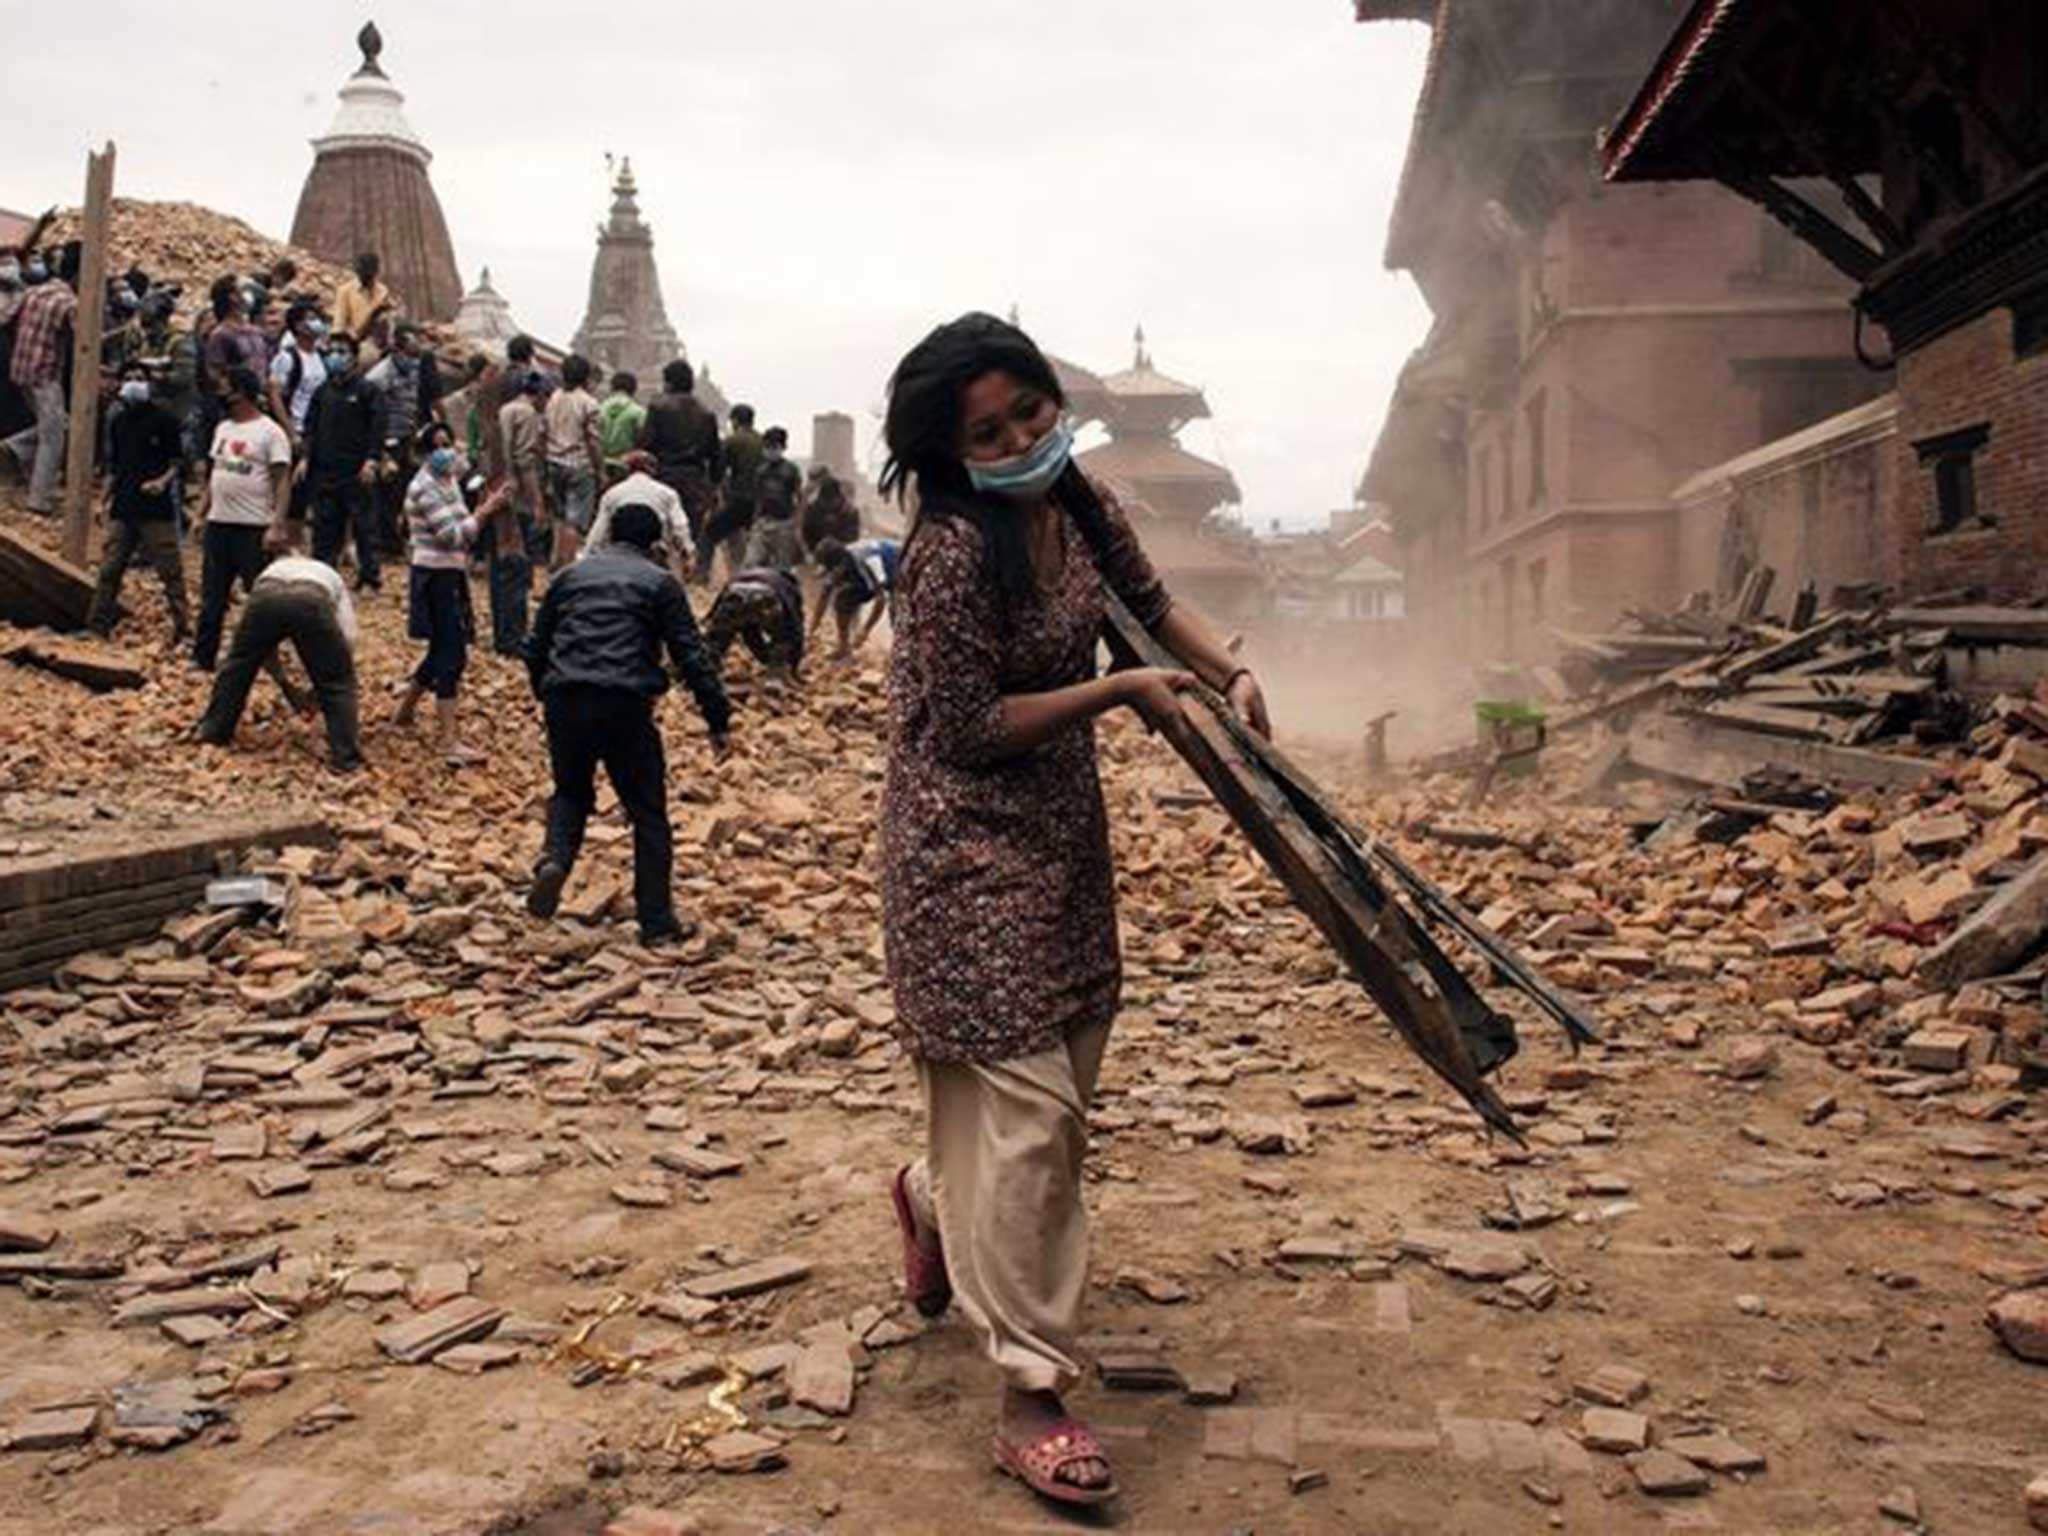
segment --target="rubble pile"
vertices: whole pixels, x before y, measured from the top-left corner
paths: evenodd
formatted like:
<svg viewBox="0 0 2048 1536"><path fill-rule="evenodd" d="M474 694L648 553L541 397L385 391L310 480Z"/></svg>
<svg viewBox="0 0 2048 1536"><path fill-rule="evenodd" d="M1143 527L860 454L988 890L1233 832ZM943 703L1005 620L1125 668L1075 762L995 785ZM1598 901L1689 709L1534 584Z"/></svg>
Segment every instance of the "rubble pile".
<svg viewBox="0 0 2048 1536"><path fill-rule="evenodd" d="M348 272L310 253L264 235L240 219L193 203L114 199L108 273L118 275L138 266L158 284L177 284L181 289L176 312L181 323L189 323L207 303L209 286L222 274L257 275L267 272L277 259L288 255L298 266L297 288L329 299ZM78 238L83 214L77 209L65 209L53 219L45 238L51 243Z"/></svg>

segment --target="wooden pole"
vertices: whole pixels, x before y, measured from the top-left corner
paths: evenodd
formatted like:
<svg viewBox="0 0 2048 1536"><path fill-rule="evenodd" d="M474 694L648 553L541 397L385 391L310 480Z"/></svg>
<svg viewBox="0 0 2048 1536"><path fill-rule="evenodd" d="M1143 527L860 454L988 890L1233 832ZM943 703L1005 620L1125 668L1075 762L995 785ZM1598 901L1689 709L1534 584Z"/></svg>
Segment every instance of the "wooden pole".
<svg viewBox="0 0 2048 1536"><path fill-rule="evenodd" d="M98 431L101 350L106 293L115 148L110 140L101 153L89 155L82 230L83 250L74 333L62 551L66 559L81 566L87 557L93 502L93 471Z"/></svg>

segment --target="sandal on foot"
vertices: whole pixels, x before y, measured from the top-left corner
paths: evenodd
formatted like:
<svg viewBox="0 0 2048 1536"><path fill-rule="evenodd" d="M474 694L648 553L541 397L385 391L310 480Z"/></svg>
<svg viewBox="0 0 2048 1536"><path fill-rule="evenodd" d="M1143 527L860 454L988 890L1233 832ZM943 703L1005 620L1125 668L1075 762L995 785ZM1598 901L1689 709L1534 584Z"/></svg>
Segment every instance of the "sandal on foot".
<svg viewBox="0 0 2048 1536"><path fill-rule="evenodd" d="M1045 1498L1070 1505L1093 1507L1112 1502L1120 1493L1114 1481L1098 1487L1089 1487L1062 1480L1058 1474L1064 1469L1082 1461L1097 1460L1108 1466L1108 1458L1091 1430L1074 1420L1061 1421L1027 1444L1016 1444L998 1434L991 1443L997 1467Z"/></svg>
<svg viewBox="0 0 2048 1536"><path fill-rule="evenodd" d="M935 1241L928 1249L919 1239L907 1185L909 1167L899 1169L892 1182L891 1193L901 1235L906 1292L920 1316L933 1319L945 1312L950 1303L952 1290L941 1246Z"/></svg>

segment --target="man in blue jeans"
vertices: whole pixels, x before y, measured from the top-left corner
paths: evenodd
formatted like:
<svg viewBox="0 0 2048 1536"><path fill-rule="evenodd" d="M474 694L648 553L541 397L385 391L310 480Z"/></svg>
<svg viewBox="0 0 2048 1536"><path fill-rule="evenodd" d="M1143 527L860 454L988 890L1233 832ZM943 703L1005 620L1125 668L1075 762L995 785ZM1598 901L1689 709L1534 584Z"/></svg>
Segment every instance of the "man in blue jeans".
<svg viewBox="0 0 2048 1536"><path fill-rule="evenodd" d="M633 829L635 901L642 944L652 945L682 939L690 931L676 918L672 890L672 835L667 811L665 753L653 706L670 683L662 663L664 651L691 690L710 730L714 751L722 758L728 750L730 710L715 663L704 648L683 586L653 553L664 530L651 507L620 507L611 521L611 542L556 574L537 615L527 659L532 686L543 705L555 789L548 805L545 842L527 904L535 917L552 917L580 849L595 799L595 769L601 762Z"/></svg>

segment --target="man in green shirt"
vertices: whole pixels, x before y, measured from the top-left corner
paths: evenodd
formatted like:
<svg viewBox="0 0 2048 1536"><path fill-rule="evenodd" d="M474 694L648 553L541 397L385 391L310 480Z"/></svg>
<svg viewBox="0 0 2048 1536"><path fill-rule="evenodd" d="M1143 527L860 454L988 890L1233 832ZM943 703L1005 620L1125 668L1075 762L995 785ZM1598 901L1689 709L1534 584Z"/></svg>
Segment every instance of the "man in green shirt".
<svg viewBox="0 0 2048 1536"><path fill-rule="evenodd" d="M623 460L635 449L641 427L646 417L646 408L637 401L638 378L630 372L620 371L611 375L609 395L599 408L598 417L599 434L608 485L622 478L626 472Z"/></svg>
<svg viewBox="0 0 2048 1536"><path fill-rule="evenodd" d="M755 412L751 404L734 404L729 413L730 430L721 447L725 466L722 506L712 517L699 544L697 574L700 581L710 580L714 555L722 546L728 554L728 575L740 568L748 532L755 516L759 474L763 460L763 440L754 428Z"/></svg>

